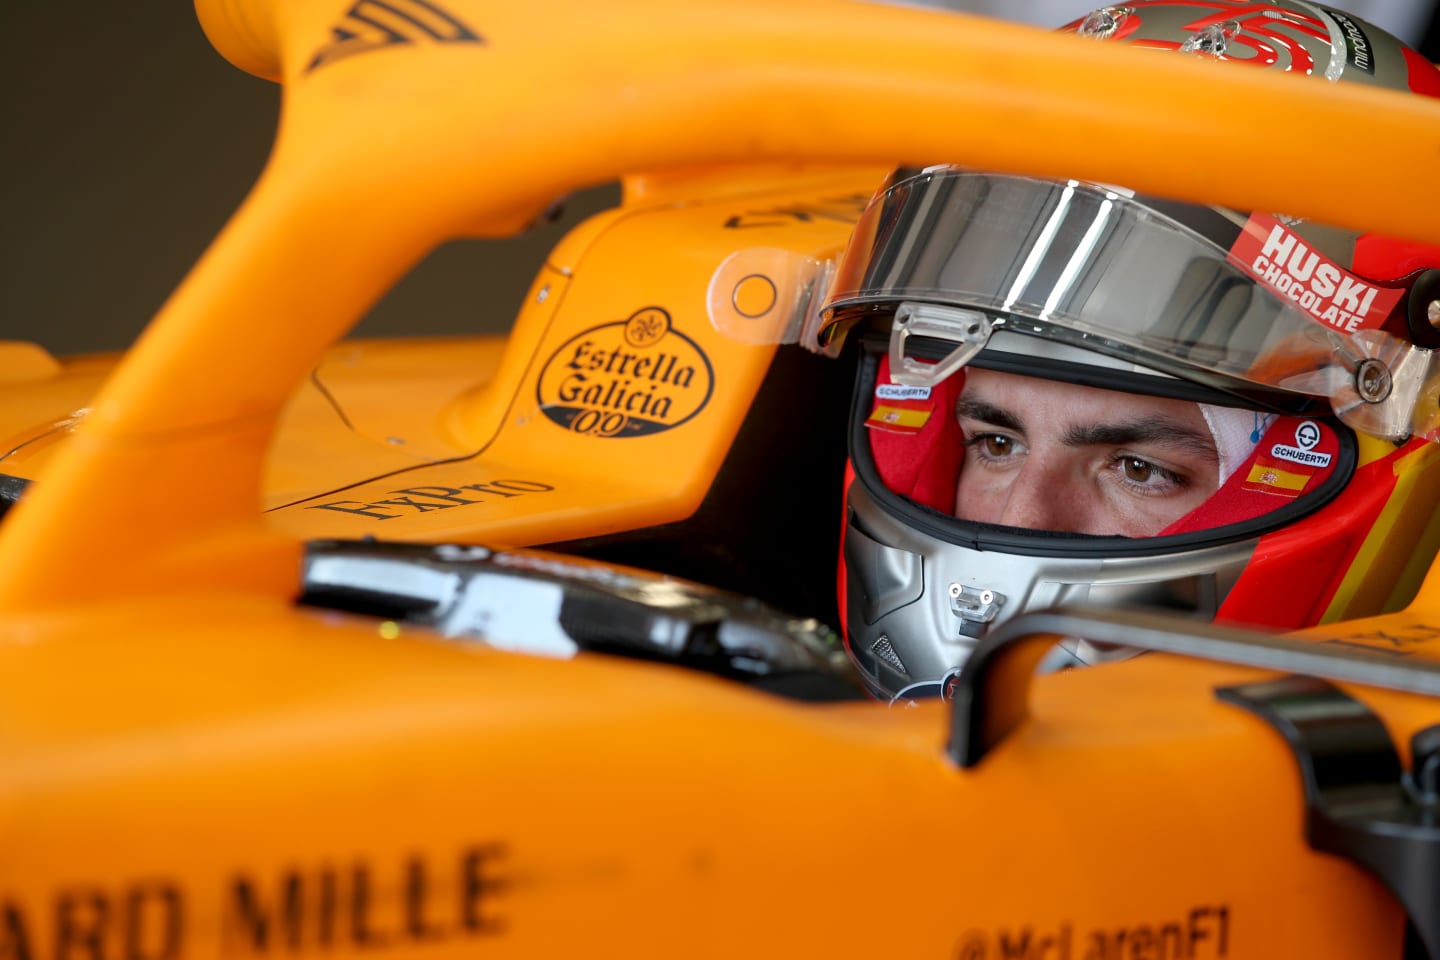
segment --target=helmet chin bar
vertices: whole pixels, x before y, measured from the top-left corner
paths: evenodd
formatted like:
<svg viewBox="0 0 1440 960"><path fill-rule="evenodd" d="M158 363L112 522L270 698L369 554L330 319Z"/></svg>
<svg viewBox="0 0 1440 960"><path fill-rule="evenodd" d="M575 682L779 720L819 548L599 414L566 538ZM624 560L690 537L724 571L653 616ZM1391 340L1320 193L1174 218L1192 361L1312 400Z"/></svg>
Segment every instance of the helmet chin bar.
<svg viewBox="0 0 1440 960"><path fill-rule="evenodd" d="M976 549L949 542L901 522L858 481L850 487L844 545L848 646L870 692L886 700L905 688L941 681L964 663L981 637L1021 612L1066 604L1123 609L1140 607L1189 613L1200 619L1211 620L1252 555L1256 538L1146 556L1065 555L1062 536L1049 556ZM1076 660L1072 655L1052 658L1056 666Z"/></svg>

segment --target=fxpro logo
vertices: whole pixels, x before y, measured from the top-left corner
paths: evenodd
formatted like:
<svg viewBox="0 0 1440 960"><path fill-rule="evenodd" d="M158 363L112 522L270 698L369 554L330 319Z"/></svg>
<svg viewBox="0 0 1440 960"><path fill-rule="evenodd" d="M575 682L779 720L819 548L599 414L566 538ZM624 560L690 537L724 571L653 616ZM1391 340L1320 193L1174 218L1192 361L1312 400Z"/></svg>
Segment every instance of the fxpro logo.
<svg viewBox="0 0 1440 960"><path fill-rule="evenodd" d="M550 356L539 378L537 392L540 409L549 420L572 431L602 438L619 438L645 436L669 430L693 418L708 402L714 387L713 370L707 356L695 342L674 328L668 313L660 307L646 307L626 319L594 327L571 338Z"/></svg>
<svg viewBox="0 0 1440 960"><path fill-rule="evenodd" d="M1297 463L1320 468L1328 467L1332 459L1332 455L1328 453L1318 453L1313 450L1319 444L1322 435L1319 425L1312 421L1307 420L1297 426L1295 434L1295 445L1274 444L1270 452L1275 457Z"/></svg>

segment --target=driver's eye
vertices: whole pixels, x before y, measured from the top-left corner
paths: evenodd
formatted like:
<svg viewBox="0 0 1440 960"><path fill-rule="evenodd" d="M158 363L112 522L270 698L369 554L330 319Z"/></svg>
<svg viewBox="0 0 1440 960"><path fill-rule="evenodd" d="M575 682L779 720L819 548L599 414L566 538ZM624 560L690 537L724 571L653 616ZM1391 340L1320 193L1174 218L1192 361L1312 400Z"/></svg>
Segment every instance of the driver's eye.
<svg viewBox="0 0 1440 960"><path fill-rule="evenodd" d="M1134 457L1126 457L1123 462L1123 467L1126 478L1134 482L1143 483L1150 481L1156 475L1156 469L1154 465L1142 459Z"/></svg>
<svg viewBox="0 0 1440 960"><path fill-rule="evenodd" d="M1007 436L995 434L987 434L980 438L985 453L989 456L999 458L1011 455L1014 451L1014 440Z"/></svg>

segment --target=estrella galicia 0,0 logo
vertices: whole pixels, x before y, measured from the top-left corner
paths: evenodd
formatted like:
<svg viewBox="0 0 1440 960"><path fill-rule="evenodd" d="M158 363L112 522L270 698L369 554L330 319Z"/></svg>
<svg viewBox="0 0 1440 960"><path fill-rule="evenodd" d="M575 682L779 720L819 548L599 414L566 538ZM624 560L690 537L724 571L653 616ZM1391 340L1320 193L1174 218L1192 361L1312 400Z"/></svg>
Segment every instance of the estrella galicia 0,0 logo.
<svg viewBox="0 0 1440 960"><path fill-rule="evenodd" d="M540 410L549 420L572 431L602 438L619 438L645 436L669 430L693 418L708 403L714 387L713 369L707 356L694 341L674 328L666 310L652 306L640 309L625 320L599 325L575 335L550 356L538 380L537 391Z"/></svg>

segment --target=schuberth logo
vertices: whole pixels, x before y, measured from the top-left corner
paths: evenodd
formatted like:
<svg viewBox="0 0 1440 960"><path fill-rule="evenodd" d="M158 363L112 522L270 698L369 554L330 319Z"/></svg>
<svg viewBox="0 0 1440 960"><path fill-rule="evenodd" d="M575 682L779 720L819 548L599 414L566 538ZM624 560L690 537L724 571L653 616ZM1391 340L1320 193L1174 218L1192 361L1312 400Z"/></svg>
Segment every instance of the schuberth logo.
<svg viewBox="0 0 1440 960"><path fill-rule="evenodd" d="M1306 419L1294 428L1294 444L1278 443L1269 444L1267 452L1268 440L1262 442L1242 483L1243 490L1294 499L1306 492L1312 481L1331 465L1335 454L1318 448L1323 443L1333 449L1333 438L1328 438L1318 423Z"/></svg>
<svg viewBox="0 0 1440 960"><path fill-rule="evenodd" d="M714 375L708 358L693 340L673 328L669 314L660 307L646 307L624 320L601 325L580 333L560 347L549 359L538 380L537 397L542 413L553 422L572 431L605 438L645 436L669 430L691 419L703 409L713 392Z"/></svg>
<svg viewBox="0 0 1440 960"><path fill-rule="evenodd" d="M427 0L358 0L349 9L340 23L332 27L330 41L316 52L306 69L306 73L349 56L399 45L430 42L483 44L484 40L458 19Z"/></svg>
<svg viewBox="0 0 1440 960"><path fill-rule="evenodd" d="M1304 421L1297 428L1295 434L1296 446L1276 444L1271 447L1271 454L1276 457L1296 463L1321 468L1328 467L1332 458L1332 454L1313 451L1321 439L1320 428L1312 421Z"/></svg>
<svg viewBox="0 0 1440 960"><path fill-rule="evenodd" d="M896 384L879 384L876 390L876 398L884 400L927 400L931 395L931 388L922 386L908 386Z"/></svg>

